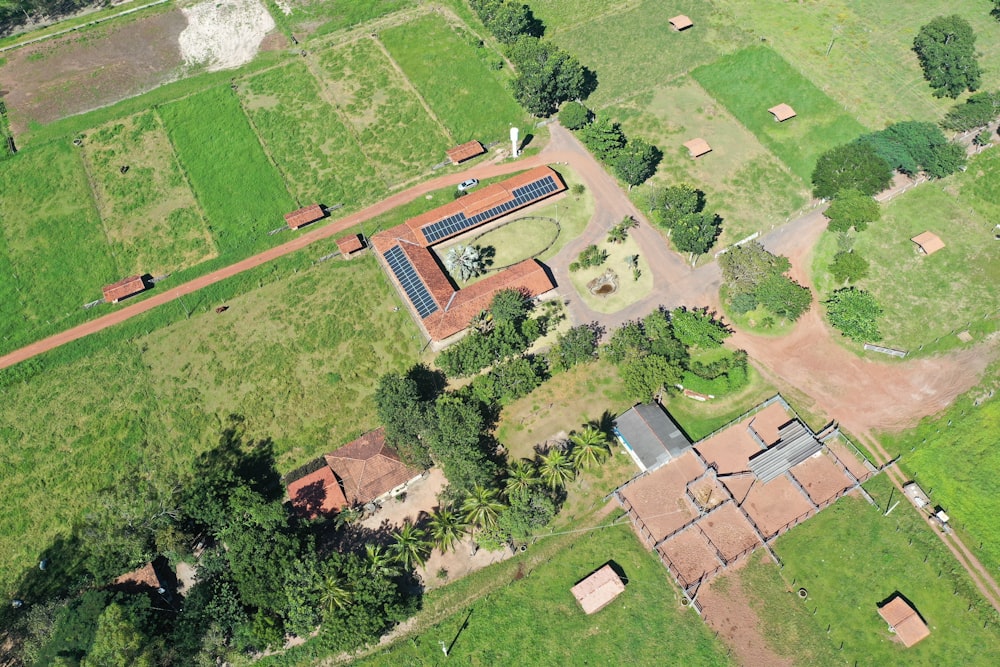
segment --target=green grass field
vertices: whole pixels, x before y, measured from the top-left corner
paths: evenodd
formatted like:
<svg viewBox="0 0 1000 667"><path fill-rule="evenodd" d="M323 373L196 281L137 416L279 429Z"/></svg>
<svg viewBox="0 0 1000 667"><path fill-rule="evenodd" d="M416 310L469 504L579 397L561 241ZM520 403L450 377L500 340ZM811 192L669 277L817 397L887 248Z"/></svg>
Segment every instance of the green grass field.
<svg viewBox="0 0 1000 667"><path fill-rule="evenodd" d="M454 642L448 659L470 665L530 664L535 665L609 664L662 664L665 656L678 665L729 665L725 647L716 640L694 612L679 607L677 590L669 583L668 574L656 558L643 549L627 525L621 525L584 533L539 565L511 574L512 561L470 576L486 581L500 575L500 569L512 580L436 624L409 641L402 641L361 663L368 665L436 665L442 662L440 640L450 645L468 615L468 624ZM606 608L590 616L584 614L569 591L576 582L609 561L614 561L629 579L625 591Z"/></svg>
<svg viewBox="0 0 1000 667"><path fill-rule="evenodd" d="M429 15L379 33L379 38L393 58L450 134L455 144L477 139L485 143L506 139L509 126L519 124L527 117L505 86L505 78L489 71L474 46L480 40L464 29L453 26L437 15ZM491 54L491 58L499 58L499 54Z"/></svg>
<svg viewBox="0 0 1000 667"><path fill-rule="evenodd" d="M805 182L809 183L818 156L834 146L848 142L865 132L865 128L773 50L762 46L754 46L693 70L692 75L711 95L723 105L768 148ZM798 116L779 124L767 110L780 103L787 103L795 109Z"/></svg>
<svg viewBox="0 0 1000 667"><path fill-rule="evenodd" d="M898 435L883 435L880 439L891 455L902 455L901 465L909 474L914 475L925 491L933 490L932 500L946 509L954 524L962 533L966 544L992 572L995 577L1000 576L1000 530L996 518L1000 512L1000 484L995 473L1000 465L1000 453L996 446L1000 431L1000 402L993 398L976 407L973 396L983 398L998 387L994 366L993 380L960 400L946 412L934 418L926 419L917 429Z"/></svg>
<svg viewBox="0 0 1000 667"><path fill-rule="evenodd" d="M279 174L268 160L242 109L235 93L227 87L218 86L160 107L159 111L176 152L197 199L208 219L211 232L221 253L226 254L266 242L266 232L283 224L282 215L295 207Z"/></svg>
<svg viewBox="0 0 1000 667"><path fill-rule="evenodd" d="M364 38L321 52L319 61L329 94L346 118L363 148L388 186L393 186L414 176L428 173L431 166L441 161L445 150L452 145L446 131L429 116L405 78L395 69L375 40Z"/></svg>
<svg viewBox="0 0 1000 667"><path fill-rule="evenodd" d="M980 165L991 171L1000 168L1000 153L984 153L974 161L967 172L955 175L948 181L925 183L897 197L883 207L883 217L859 235L854 249L870 262L870 275L856 284L876 295L884 311L878 323L886 345L924 354L964 345L954 335L967 327L977 340L996 328L995 320L982 318L1000 309L1000 292L985 287L1000 281L1000 265L997 261L989 218L978 214L970 205L991 211L988 196L995 186L979 182ZM815 252L813 263L815 282L823 299L835 286L826 270L837 248L835 234L824 234ZM919 254L911 238L926 230L935 232L947 245L931 257ZM983 201L949 194L954 189L980 191L984 197Z"/></svg>
<svg viewBox="0 0 1000 667"><path fill-rule="evenodd" d="M101 287L124 276L108 249L106 237L96 210L78 149L67 142L36 147L4 161L0 174L0 219L4 223L0 231L3 241L0 251L3 272L2 305L4 315L0 324L0 334L13 344L30 342L37 334L68 318L79 318L82 304L101 297Z"/></svg>
<svg viewBox="0 0 1000 667"><path fill-rule="evenodd" d="M280 470L287 471L377 426L371 396L379 375L406 367L418 357L421 341L405 309L392 312L399 299L370 255L347 262L336 260L289 269L277 282L245 284L245 291L223 301L230 309L221 316L212 311L220 303L207 291L164 306L175 314L174 322L131 340L112 337L90 353L68 363L54 364L27 382L4 385L0 407L0 457L4 479L12 485L5 493L7 509L0 518L0 590L7 590L26 563L37 561L37 554L84 515L99 487L114 483L128 461L164 474L187 470L194 455L215 443L227 414L244 414L250 435L273 438ZM271 264L258 274L261 281L279 268ZM330 249L310 248L306 257L318 256ZM358 308L358 294L364 294L365 308ZM185 307L196 313L184 319Z"/></svg>
<svg viewBox="0 0 1000 667"><path fill-rule="evenodd" d="M1000 24L991 18L980 0L930 1L915 3L893 3L880 0L830 0L823 2L791 3L780 0L735 0L724 4L745 28L762 37L825 93L845 106L866 126L877 130L892 122L910 120L937 121L952 104L952 100L933 97L912 50L913 40L920 27L939 15L959 14L971 23L977 36L976 47L983 70L982 90L995 90L1000 84L1000 70L993 65L1000 56Z"/></svg>
<svg viewBox="0 0 1000 667"><path fill-rule="evenodd" d="M782 224L808 201L809 193L801 182L769 151L721 105L713 99L692 79L685 77L630 99L609 109L611 116L621 121L627 135L643 137L659 146L664 156L650 185L690 184L706 192L709 209L718 212L723 218L723 232L717 242L717 247L723 247L756 231L768 231L774 224ZM712 146L712 152L693 160L683 143L695 138L703 138ZM632 190L630 196L641 210L646 210L649 184Z"/></svg>
<svg viewBox="0 0 1000 667"><path fill-rule="evenodd" d="M239 85L244 107L267 149L289 185L300 205L318 202L328 205L343 203L351 210L371 201L384 191L377 179L375 171L355 137L346 126L335 109L323 99L318 83L303 63L297 61L255 76Z"/></svg>
<svg viewBox="0 0 1000 667"><path fill-rule="evenodd" d="M162 274L215 257L216 250L201 212L184 178L160 120L151 110L101 126L88 136L83 146L83 152L98 208L111 250L123 274ZM120 170L123 165L129 168L123 175Z"/></svg>
<svg viewBox="0 0 1000 667"><path fill-rule="evenodd" d="M888 518L859 497L846 497L777 540L773 548L785 564L781 576L791 589L806 588L810 597L806 601L779 590L757 590L757 599L784 598L785 606L798 605L814 612L812 635L827 636L834 651L824 651L835 658L825 664L910 665L994 665L1000 655L1000 618L982 597L946 548L905 500ZM927 622L932 634L908 650L893 640L875 606L897 592L906 596ZM890 481L881 475L865 485L884 509L889 497ZM764 614L764 634L768 637L770 624L783 621L785 615L776 605ZM797 656L798 636L784 646L787 655Z"/></svg>

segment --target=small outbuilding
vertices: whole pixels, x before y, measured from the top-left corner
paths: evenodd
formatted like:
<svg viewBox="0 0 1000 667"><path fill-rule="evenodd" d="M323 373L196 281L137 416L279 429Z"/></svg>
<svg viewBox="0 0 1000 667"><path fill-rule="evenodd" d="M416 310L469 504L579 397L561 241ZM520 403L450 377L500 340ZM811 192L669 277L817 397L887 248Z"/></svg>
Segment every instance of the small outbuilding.
<svg viewBox="0 0 1000 667"><path fill-rule="evenodd" d="M284 218L289 228L295 230L301 227L321 219L325 217L325 213L319 204L314 204L286 214L285 213Z"/></svg>
<svg viewBox="0 0 1000 667"><path fill-rule="evenodd" d="M452 164L458 164L464 161L483 154L487 151L478 140L473 140L447 150L446 153Z"/></svg>
<svg viewBox="0 0 1000 667"><path fill-rule="evenodd" d="M697 158L712 151L711 147L703 138L695 138L683 144L689 151L691 158Z"/></svg>
<svg viewBox="0 0 1000 667"><path fill-rule="evenodd" d="M779 122L783 122L797 115L793 108L788 104L782 103L767 110L774 116L775 121Z"/></svg>
<svg viewBox="0 0 1000 667"><path fill-rule="evenodd" d="M679 15L668 20L674 30L680 32L693 27L693 22L687 15Z"/></svg>
<svg viewBox="0 0 1000 667"><path fill-rule="evenodd" d="M365 246L363 238L358 234L353 234L336 240L336 244L340 252L344 258L349 258L354 253L361 251Z"/></svg>
<svg viewBox="0 0 1000 667"><path fill-rule="evenodd" d="M141 276L135 275L118 281L112 284L103 287L103 291L104 301L110 303L117 303L121 300L128 297L141 292L147 289L145 283Z"/></svg>
<svg viewBox="0 0 1000 667"><path fill-rule="evenodd" d="M905 647L910 647L929 636L930 631L927 625L914 608L902 596L897 593L886 603L879 608L878 613L887 623L891 632L895 633Z"/></svg>
<svg viewBox="0 0 1000 667"><path fill-rule="evenodd" d="M606 564L575 585L571 591L585 613L589 615L598 611L606 606L625 590L625 585L610 564Z"/></svg>
<svg viewBox="0 0 1000 667"><path fill-rule="evenodd" d="M930 255L945 247L943 241L935 234L929 231L926 231L911 239L918 247L919 251L923 254Z"/></svg>
<svg viewBox="0 0 1000 667"><path fill-rule="evenodd" d="M637 404L615 420L613 430L615 435L634 459L641 471L653 470L681 455L692 447L692 443L660 405L655 403Z"/></svg>

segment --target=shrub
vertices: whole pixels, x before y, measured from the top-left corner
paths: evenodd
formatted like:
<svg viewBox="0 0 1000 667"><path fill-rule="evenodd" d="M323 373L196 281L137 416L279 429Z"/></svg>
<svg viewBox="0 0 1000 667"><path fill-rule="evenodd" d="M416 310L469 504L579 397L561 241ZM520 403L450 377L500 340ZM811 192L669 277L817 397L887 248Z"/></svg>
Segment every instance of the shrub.
<svg viewBox="0 0 1000 667"><path fill-rule="evenodd" d="M859 342L878 341L882 338L877 325L877 319L883 312L874 296L867 292L852 287L836 290L826 302L827 308L827 317L831 325L840 330L843 335Z"/></svg>
<svg viewBox="0 0 1000 667"><path fill-rule="evenodd" d="M835 280L840 283L853 283L868 275L869 267L869 263L860 254L853 252L838 252L834 257L829 269Z"/></svg>
<svg viewBox="0 0 1000 667"><path fill-rule="evenodd" d="M828 231L839 232L846 232L852 227L860 232L867 228L869 222L877 221L882 213L879 203L870 196L866 195L855 189L841 190L824 213L829 220Z"/></svg>
<svg viewBox="0 0 1000 667"><path fill-rule="evenodd" d="M578 257L577 261L579 268L594 267L602 265L608 259L608 252L595 245L590 245L583 250Z"/></svg>
<svg viewBox="0 0 1000 667"><path fill-rule="evenodd" d="M560 124L564 127L571 130L579 130L590 122L591 118L591 112L586 106L577 101L570 101L563 104L558 116Z"/></svg>
<svg viewBox="0 0 1000 667"><path fill-rule="evenodd" d="M833 148L820 156L812 175L815 196L831 200L839 191L853 189L870 196L888 188L892 178L892 169L871 144L862 142L854 142Z"/></svg>

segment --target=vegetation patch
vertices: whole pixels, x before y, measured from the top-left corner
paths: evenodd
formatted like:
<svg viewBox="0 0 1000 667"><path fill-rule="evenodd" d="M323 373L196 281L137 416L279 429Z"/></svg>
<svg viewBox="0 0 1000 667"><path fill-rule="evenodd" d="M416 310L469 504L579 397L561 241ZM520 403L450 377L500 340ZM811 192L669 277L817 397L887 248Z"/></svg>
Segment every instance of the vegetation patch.
<svg viewBox="0 0 1000 667"><path fill-rule="evenodd" d="M694 70L691 75L717 100L726 106L731 113L805 182L809 181L818 156L830 148L854 140L866 129L770 48L755 45ZM789 104L798 115L779 124L767 109L780 103Z"/></svg>
<svg viewBox="0 0 1000 667"><path fill-rule="evenodd" d="M111 249L123 274L162 274L215 257L216 250L199 208L185 180L161 122L154 112L147 111L102 126L87 135L82 147L98 208Z"/></svg>
<svg viewBox="0 0 1000 667"><path fill-rule="evenodd" d="M525 116L503 84L500 76L489 71L477 52L478 38L463 29L449 25L441 16L436 14L422 17L412 22L383 31L379 36L391 55L438 118L448 130L455 144L477 139L485 143L506 139L509 125L521 123Z"/></svg>
<svg viewBox="0 0 1000 667"><path fill-rule="evenodd" d="M279 175L269 161L240 106L236 93L227 87L218 86L159 107L159 112L196 197L207 217L210 230L221 253L226 254L240 250L247 254L251 248L264 246L267 231L281 226L284 214L296 207Z"/></svg>
<svg viewBox="0 0 1000 667"><path fill-rule="evenodd" d="M630 235L624 242L599 246L599 252L606 252L606 259L598 265L583 267L570 273L570 280L582 300L592 309L604 313L612 313L617 312L643 298L651 292L653 287L652 273L647 264L635 239ZM587 285L610 269L617 275L618 289L611 294L593 294ZM632 258L638 257L633 268Z"/></svg>

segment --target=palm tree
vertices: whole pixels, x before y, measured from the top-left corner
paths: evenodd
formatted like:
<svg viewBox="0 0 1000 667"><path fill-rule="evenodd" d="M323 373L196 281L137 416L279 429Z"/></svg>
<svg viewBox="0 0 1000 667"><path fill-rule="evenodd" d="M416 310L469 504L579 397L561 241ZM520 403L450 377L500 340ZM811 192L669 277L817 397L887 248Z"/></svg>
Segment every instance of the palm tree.
<svg viewBox="0 0 1000 667"><path fill-rule="evenodd" d="M505 492L508 498L516 494L529 492L527 491L538 482L538 478L534 463L524 458L513 463L508 469L508 476L505 482Z"/></svg>
<svg viewBox="0 0 1000 667"><path fill-rule="evenodd" d="M395 564L394 557L383 546L369 543L365 545L368 571L372 573L392 577L399 573L398 569Z"/></svg>
<svg viewBox="0 0 1000 667"><path fill-rule="evenodd" d="M573 463L578 468L589 468L602 462L610 453L608 440L606 434L591 424L587 424L582 431L571 434L570 439L573 445L572 454Z"/></svg>
<svg viewBox="0 0 1000 667"><path fill-rule="evenodd" d="M552 448L547 455L540 456L539 473L541 480L554 490L564 486L575 477L575 472L569 456L562 449Z"/></svg>
<svg viewBox="0 0 1000 667"><path fill-rule="evenodd" d="M430 516L428 525L431 538L436 546L443 551L447 551L453 548L456 543L460 541L466 530L467 525L461 516L451 508L440 508Z"/></svg>
<svg viewBox="0 0 1000 667"><path fill-rule="evenodd" d="M446 255L445 260L446 268L450 271L458 270L462 281L467 281L471 278L480 275L484 272L483 259L478 247L459 244L450 249Z"/></svg>
<svg viewBox="0 0 1000 667"><path fill-rule="evenodd" d="M500 512L504 506L498 499L496 490L477 483L463 502L462 509L468 522L473 525L488 528L493 527L496 523Z"/></svg>
<svg viewBox="0 0 1000 667"><path fill-rule="evenodd" d="M332 615L335 611L344 609L351 600L352 593L347 582L339 573L332 572L325 576L321 585L320 600L321 605L327 615Z"/></svg>
<svg viewBox="0 0 1000 667"><path fill-rule="evenodd" d="M402 528L393 533L394 542L390 548L397 562L407 569L423 565L430 550L430 545L427 541L425 531L406 521Z"/></svg>

